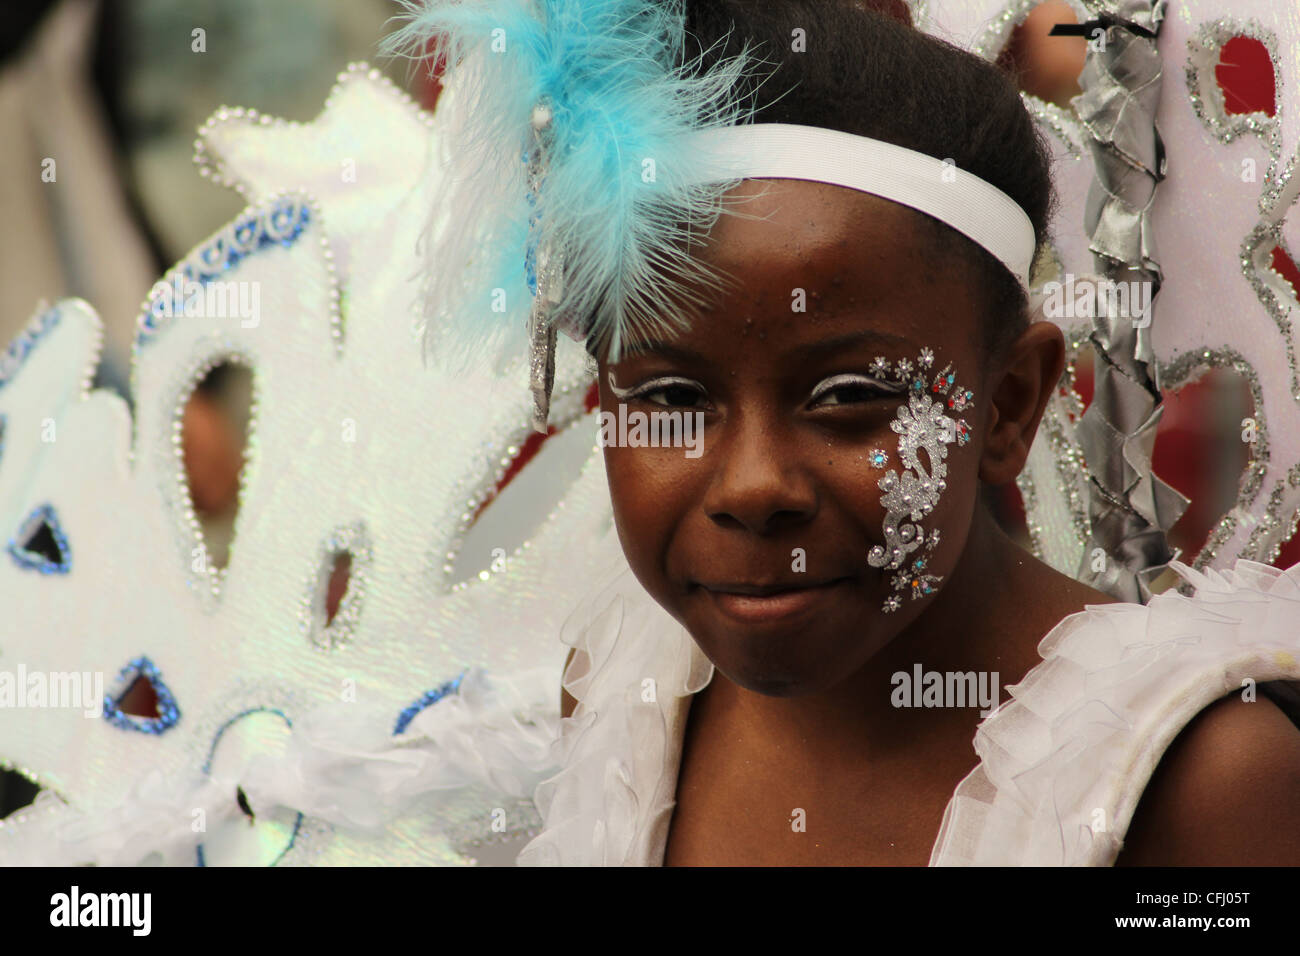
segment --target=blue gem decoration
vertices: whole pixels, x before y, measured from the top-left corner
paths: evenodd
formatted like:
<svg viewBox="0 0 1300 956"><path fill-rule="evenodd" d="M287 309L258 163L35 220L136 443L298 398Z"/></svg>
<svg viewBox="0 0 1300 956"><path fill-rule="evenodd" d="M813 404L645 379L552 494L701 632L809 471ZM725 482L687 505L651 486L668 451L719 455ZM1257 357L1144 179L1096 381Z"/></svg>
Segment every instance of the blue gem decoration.
<svg viewBox="0 0 1300 956"><path fill-rule="evenodd" d="M19 567L29 570L35 570L43 574L68 574L71 566L71 554L68 541L53 507L48 504L42 504L35 509L23 523L18 533L8 541L7 550ZM43 525L52 538L59 555L57 560L52 560L44 554L27 548Z"/></svg>
<svg viewBox="0 0 1300 956"><path fill-rule="evenodd" d="M266 707L254 707L238 713L222 724L215 735L202 768L204 775L210 775L212 762L217 748L225 732L238 721L254 713L272 713L282 718L288 727L292 728L292 722L284 712L276 708ZM294 826L288 842L284 849L267 866L276 866L294 846L305 817L300 811L296 816ZM200 843L196 848L196 864L200 867L206 867L204 844Z"/></svg>
<svg viewBox="0 0 1300 956"><path fill-rule="evenodd" d="M173 694L164 682L158 669L149 658L142 656L132 660L122 669L113 685L113 690L105 695L104 718L121 729L158 735L176 725L180 718L180 712ZM119 706L121 700L136 680L141 678L148 679L154 691L157 703L158 717L142 717L124 713Z"/></svg>
<svg viewBox="0 0 1300 956"><path fill-rule="evenodd" d="M136 346L145 345L167 327L184 304L175 302L177 294L172 291L179 285L182 296L186 283L195 283L203 287L234 267L244 259L267 248L278 245L287 248L294 244L311 222L311 208L302 198L286 197L276 201L268 208L241 218L216 237L197 249L185 261L166 275L160 285L167 287L166 295L156 287L148 306L140 317L136 337Z"/></svg>
<svg viewBox="0 0 1300 956"><path fill-rule="evenodd" d="M414 718L422 711L451 693L457 692L461 682L466 672L462 672L458 677L424 693L420 698L400 712L393 731L394 736L402 734Z"/></svg>

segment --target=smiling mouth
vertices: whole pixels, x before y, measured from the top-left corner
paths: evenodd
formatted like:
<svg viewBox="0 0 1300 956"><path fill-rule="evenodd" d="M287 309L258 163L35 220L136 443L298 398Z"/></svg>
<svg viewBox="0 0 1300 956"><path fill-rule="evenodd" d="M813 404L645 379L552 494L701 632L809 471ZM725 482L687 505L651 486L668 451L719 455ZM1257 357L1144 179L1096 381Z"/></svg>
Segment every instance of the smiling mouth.
<svg viewBox="0 0 1300 956"><path fill-rule="evenodd" d="M742 583L720 583L714 584L698 583L698 586L715 593L760 597L767 597L790 592L823 588L848 580L847 576L811 583L804 582L794 583L754 584Z"/></svg>
<svg viewBox="0 0 1300 956"><path fill-rule="evenodd" d="M812 583L783 583L762 584L733 582L698 585L707 595L716 608L726 616L745 624L762 623L792 617L811 610L829 598L835 588L850 581L848 576Z"/></svg>

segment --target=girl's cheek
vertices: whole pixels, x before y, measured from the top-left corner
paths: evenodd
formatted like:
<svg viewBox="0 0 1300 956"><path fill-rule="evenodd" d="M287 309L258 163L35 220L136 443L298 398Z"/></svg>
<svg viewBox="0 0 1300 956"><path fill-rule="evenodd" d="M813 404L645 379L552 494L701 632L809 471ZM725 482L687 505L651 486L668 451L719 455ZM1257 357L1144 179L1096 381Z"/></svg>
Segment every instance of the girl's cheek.
<svg viewBox="0 0 1300 956"><path fill-rule="evenodd" d="M624 538L624 543L638 550L653 552L671 532L671 528L689 508L690 484L674 471L674 463L660 455L637 449L605 448L605 461L614 514ZM679 461L675 467L682 468Z"/></svg>

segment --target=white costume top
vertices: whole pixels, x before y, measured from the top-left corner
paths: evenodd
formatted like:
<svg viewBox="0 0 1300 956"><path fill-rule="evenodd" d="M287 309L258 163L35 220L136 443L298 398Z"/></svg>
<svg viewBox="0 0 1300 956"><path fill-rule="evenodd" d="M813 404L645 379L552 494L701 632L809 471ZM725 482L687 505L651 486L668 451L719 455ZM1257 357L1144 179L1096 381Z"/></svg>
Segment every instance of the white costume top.
<svg viewBox="0 0 1300 956"><path fill-rule="evenodd" d="M1230 571L1200 573L1175 563L1177 571L1197 589L1192 599L1170 590L1147 604L1094 605L1059 622L1038 646L1044 660L1009 690L1013 697L981 722L973 741L980 763L958 786L946 809L930 865L1112 865L1143 790L1167 747L1197 712L1251 680L1300 679L1300 635L1293 626L1300 608L1300 565L1285 572L1243 559ZM608 574L566 624L563 640L578 649L563 685L579 702L572 717L562 720L560 772L540 785L535 796L545 827L519 855L520 865L662 865L669 831L690 697L709 684L714 668L686 631L643 591L619 550ZM612 533L602 547L619 549Z"/></svg>

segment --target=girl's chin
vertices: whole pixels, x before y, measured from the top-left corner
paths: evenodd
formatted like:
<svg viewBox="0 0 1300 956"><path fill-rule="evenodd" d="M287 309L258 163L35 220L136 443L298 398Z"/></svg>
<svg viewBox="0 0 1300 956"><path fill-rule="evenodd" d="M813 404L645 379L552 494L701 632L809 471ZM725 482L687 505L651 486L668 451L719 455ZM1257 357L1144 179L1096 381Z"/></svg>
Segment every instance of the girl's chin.
<svg viewBox="0 0 1300 956"><path fill-rule="evenodd" d="M836 671L832 673L825 670L824 665L827 661L842 660L842 652L827 648L825 653L808 656L808 647L800 647L799 660L774 661L771 657L756 659L745 653L745 649L728 642L698 643L701 649L714 665L716 670L731 683L748 691L770 697L793 698L815 693L829 688L848 675Z"/></svg>
<svg viewBox="0 0 1300 956"><path fill-rule="evenodd" d="M824 674L814 673L785 673L776 675L755 665L751 667L717 669L731 682L747 691L769 697L780 698L795 698L818 692L833 684L833 679Z"/></svg>
<svg viewBox="0 0 1300 956"><path fill-rule="evenodd" d="M711 626L697 628L688 623L686 629L700 649L728 681L749 691L771 697L793 698L827 691L851 676L889 642L889 635L874 635L859 614L856 625L848 629L811 627L780 633L759 633L752 629Z"/></svg>

